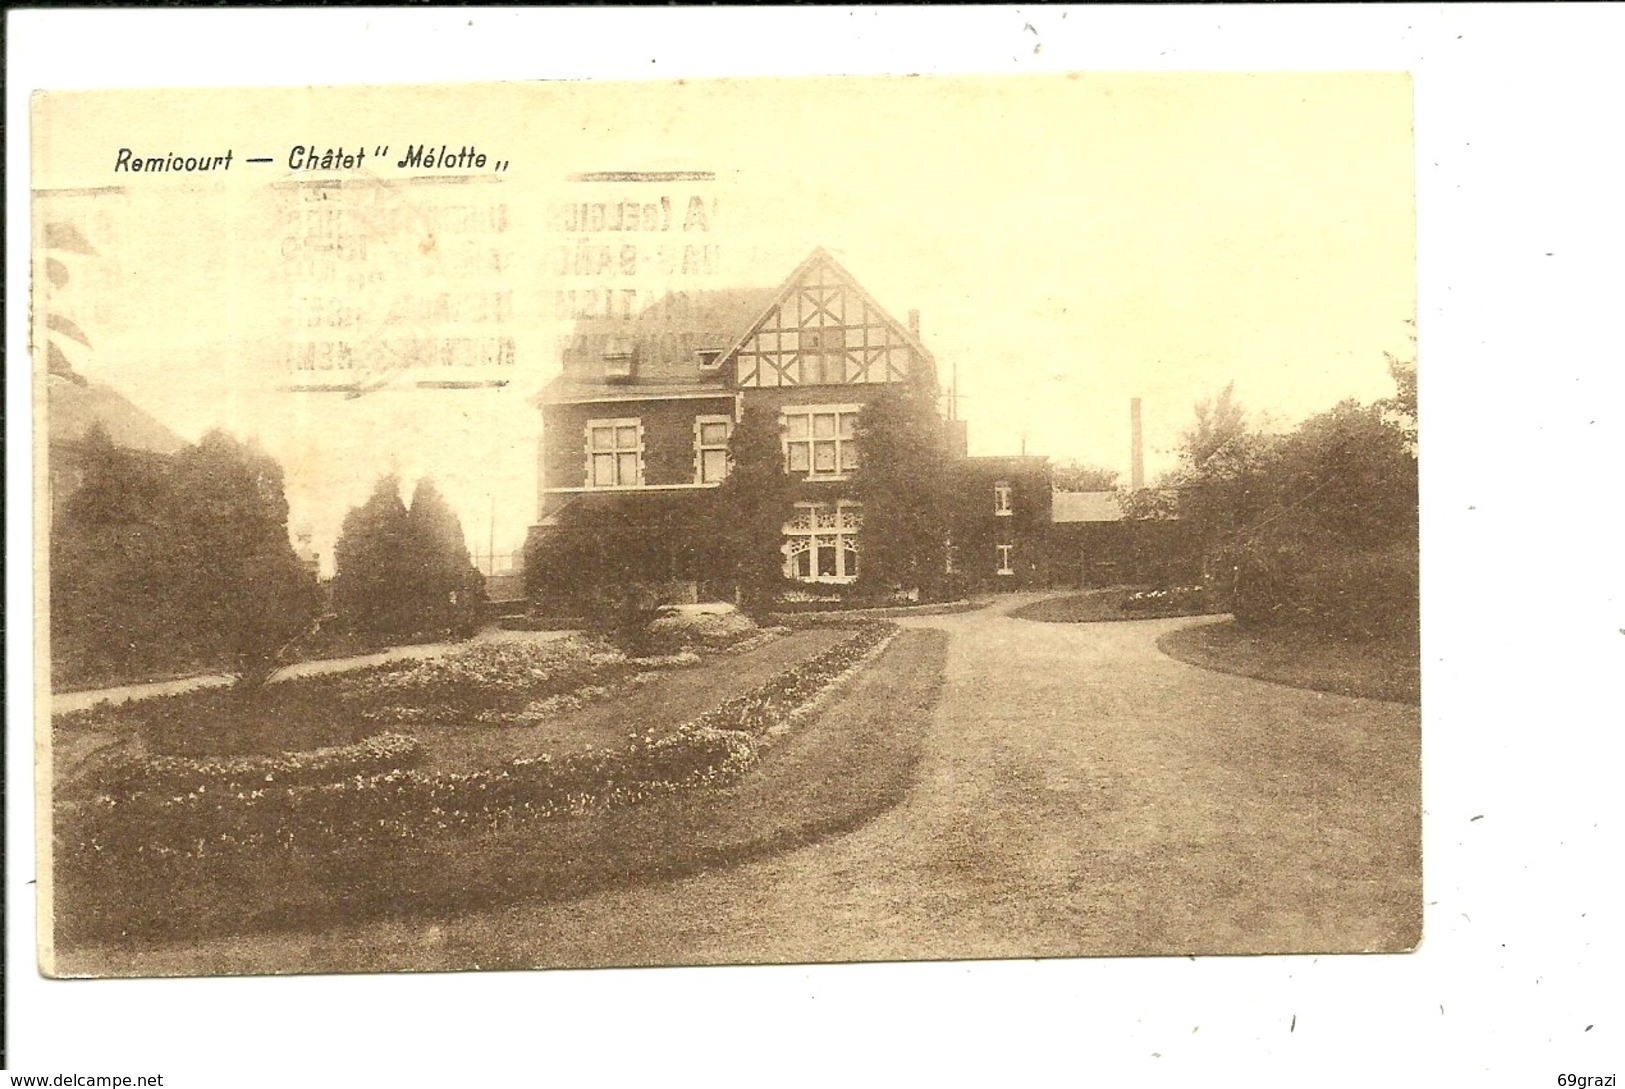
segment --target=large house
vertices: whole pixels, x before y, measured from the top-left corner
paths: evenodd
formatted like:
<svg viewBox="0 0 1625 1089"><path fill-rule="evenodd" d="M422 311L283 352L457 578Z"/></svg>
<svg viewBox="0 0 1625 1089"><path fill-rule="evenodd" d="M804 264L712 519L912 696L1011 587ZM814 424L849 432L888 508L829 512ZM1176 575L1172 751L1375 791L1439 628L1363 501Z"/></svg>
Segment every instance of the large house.
<svg viewBox="0 0 1625 1089"><path fill-rule="evenodd" d="M643 313L582 321L562 353L563 372L535 399L543 418L538 525L533 526L527 563L553 567L547 579L526 578L543 597L566 598L604 584L665 582L724 597L732 588L715 577L713 527L730 517L718 492L731 470L730 443L746 414L776 421L780 480L789 484L772 560L787 581L819 594L859 581L863 568L863 505L853 487L861 457L858 420L881 391L912 383L935 405L939 388L936 361L921 339L917 311L897 321L826 251L816 248L778 288L698 292L669 296ZM965 422L958 419L950 392L945 413L933 412L953 481L941 562L947 587L1008 588L1163 578L1188 549L1177 524L1127 523L1115 495L1055 492L1047 458L1023 456L968 457Z"/></svg>
<svg viewBox="0 0 1625 1089"><path fill-rule="evenodd" d="M584 322L563 353L561 374L536 398L543 417L539 521L533 532L533 555L545 556L575 532L610 540L613 528L640 541L641 566L631 571L611 546L578 576L582 586L602 577L705 582L705 527L715 515L716 492L730 471L729 442L747 411L765 409L777 419L782 470L795 485L795 499L786 504L777 560L786 579L816 587L854 583L861 573L863 508L851 486L860 458L858 418L880 390L913 382L936 401L937 363L920 336L916 311L901 322L884 308L827 252L816 248L776 290L711 291L673 297L623 325ZM1035 577L1039 545L1025 539L1048 517L1048 483L1040 459L964 459L963 428L943 421L950 447L958 435L958 460L986 492L985 516L949 550L949 562L967 581L1029 582Z"/></svg>

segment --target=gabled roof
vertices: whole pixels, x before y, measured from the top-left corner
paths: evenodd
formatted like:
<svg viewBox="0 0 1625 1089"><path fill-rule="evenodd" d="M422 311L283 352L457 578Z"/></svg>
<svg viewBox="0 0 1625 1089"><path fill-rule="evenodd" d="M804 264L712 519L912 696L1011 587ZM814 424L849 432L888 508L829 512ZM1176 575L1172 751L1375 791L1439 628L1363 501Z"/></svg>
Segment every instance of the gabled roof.
<svg viewBox="0 0 1625 1089"><path fill-rule="evenodd" d="M640 337L646 331L665 331L673 325L667 302L661 299L618 327L625 336L640 339L637 379L629 382L609 382L604 379L601 366L571 362L531 400L534 405L564 403L604 397L624 397L714 388L719 394L730 393L718 373L701 374L694 352L678 350L674 339L656 336ZM688 292L686 297L703 319L683 329L693 334L695 348L723 350L733 343L739 330L758 318L775 292L771 287L739 287ZM584 321L577 326L598 332L602 323Z"/></svg>
<svg viewBox="0 0 1625 1089"><path fill-rule="evenodd" d="M645 329L670 329L675 319L663 299L617 327L618 335L640 340L636 379L614 383L603 378L601 368L572 361L531 400L536 405L677 395L715 390L721 395L735 392L723 382L721 370L760 329L779 307L787 303L810 272L822 263L900 339L935 370L935 358L916 335L878 303L837 260L822 247L815 247L777 288L743 287L688 292L687 299L704 318L702 324L685 328L696 337L696 347L722 349L716 372L702 373L692 352L677 351L673 339L660 337L640 338ZM601 321L578 324L601 336Z"/></svg>
<svg viewBox="0 0 1625 1089"><path fill-rule="evenodd" d="M80 384L59 375L53 375L48 379L47 424L48 441L52 444L75 444L83 441L93 426L100 423L115 446L163 454L173 454L187 444L167 427L136 406L117 390L95 383Z"/></svg>
<svg viewBox="0 0 1625 1089"><path fill-rule="evenodd" d="M886 325L935 369L935 358L919 338L904 324L899 322L832 256L821 246L817 246L785 280L769 301L757 314L754 321L734 339L722 357L723 362L730 360L762 327L776 309L787 303L810 272L821 262L825 263L848 288L860 297L866 306L881 317Z"/></svg>

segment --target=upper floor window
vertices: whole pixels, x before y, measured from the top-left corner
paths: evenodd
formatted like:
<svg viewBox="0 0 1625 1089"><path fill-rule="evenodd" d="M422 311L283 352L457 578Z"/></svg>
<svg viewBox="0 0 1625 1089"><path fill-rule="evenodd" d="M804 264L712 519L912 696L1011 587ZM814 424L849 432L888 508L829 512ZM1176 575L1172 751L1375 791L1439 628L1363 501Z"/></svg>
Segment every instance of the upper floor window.
<svg viewBox="0 0 1625 1089"><path fill-rule="evenodd" d="M636 418L590 420L586 426L587 464L587 486L592 488L635 487L642 484L643 439L641 421Z"/></svg>
<svg viewBox="0 0 1625 1089"><path fill-rule="evenodd" d="M731 428L730 416L722 415L697 416L695 424L695 462L696 482L702 484L719 483L726 478L728 471L728 446Z"/></svg>
<svg viewBox="0 0 1625 1089"><path fill-rule="evenodd" d="M820 328L803 328L799 334L799 349L802 365L800 379L804 384L830 384L843 382L846 377L846 330L838 325Z"/></svg>
<svg viewBox="0 0 1625 1089"><path fill-rule="evenodd" d="M794 406L783 409L786 470L814 478L843 476L858 467L859 461L855 435L855 427L859 406Z"/></svg>
<svg viewBox="0 0 1625 1089"><path fill-rule="evenodd" d="M995 515L1006 516L1012 515L1012 489L1010 483L1006 481L999 481L994 484Z"/></svg>

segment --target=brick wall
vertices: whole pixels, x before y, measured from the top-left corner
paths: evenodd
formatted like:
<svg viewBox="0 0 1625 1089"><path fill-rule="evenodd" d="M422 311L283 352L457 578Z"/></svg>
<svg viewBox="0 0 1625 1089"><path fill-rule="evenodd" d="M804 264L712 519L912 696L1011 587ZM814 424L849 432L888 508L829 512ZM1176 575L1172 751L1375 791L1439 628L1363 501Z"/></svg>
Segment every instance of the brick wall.
<svg viewBox="0 0 1625 1089"><path fill-rule="evenodd" d="M716 398L554 405L545 408L542 464L543 486L549 488L587 486L586 426L593 419L639 419L643 430L643 483L650 485L695 483L695 419L701 415L733 415L734 399L725 394Z"/></svg>

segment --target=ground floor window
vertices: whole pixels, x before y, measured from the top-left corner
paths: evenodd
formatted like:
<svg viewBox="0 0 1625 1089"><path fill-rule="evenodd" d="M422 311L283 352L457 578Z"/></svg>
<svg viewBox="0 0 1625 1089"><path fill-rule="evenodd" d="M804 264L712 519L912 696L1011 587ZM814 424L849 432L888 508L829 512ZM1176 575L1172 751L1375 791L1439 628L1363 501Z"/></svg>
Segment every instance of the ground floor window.
<svg viewBox="0 0 1625 1089"><path fill-rule="evenodd" d="M998 544L997 548L998 554L998 564L997 575L1013 575L1014 573L1011 563L1013 548L1013 544Z"/></svg>
<svg viewBox="0 0 1625 1089"><path fill-rule="evenodd" d="M783 526L786 577L808 582L851 582L857 578L859 571L859 551L858 532L861 527L861 506L855 502L842 501L835 503L798 503L793 518Z"/></svg>

